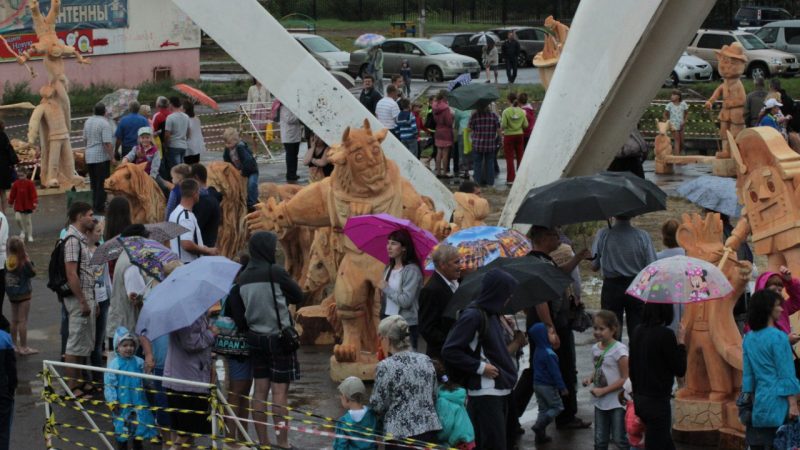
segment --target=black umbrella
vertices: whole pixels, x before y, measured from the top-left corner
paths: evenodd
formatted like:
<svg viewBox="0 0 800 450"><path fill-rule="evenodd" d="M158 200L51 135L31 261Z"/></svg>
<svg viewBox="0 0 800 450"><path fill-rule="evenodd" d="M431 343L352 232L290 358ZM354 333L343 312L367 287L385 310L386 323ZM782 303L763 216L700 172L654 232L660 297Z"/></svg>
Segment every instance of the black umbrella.
<svg viewBox="0 0 800 450"><path fill-rule="evenodd" d="M463 85L448 93L448 102L451 107L464 111L478 108L489 105L500 97L497 87L493 84L477 83Z"/></svg>
<svg viewBox="0 0 800 450"><path fill-rule="evenodd" d="M521 223L551 228L556 226L598 220L604 220L616 216L634 216L654 211L666 209L666 194L652 183L634 176L630 177L616 173L605 172L594 175L561 179L549 184L532 189L523 201L516 214L514 223Z"/></svg>
<svg viewBox="0 0 800 450"><path fill-rule="evenodd" d="M484 266L466 277L459 286L445 308L444 315L451 318L457 318L458 312L465 308L477 298L481 291L482 282L487 272L493 269L499 269L506 272L517 280L519 284L506 305L506 312L512 313L560 298L573 280L566 274L558 268L537 258L529 257L519 258L499 258Z"/></svg>

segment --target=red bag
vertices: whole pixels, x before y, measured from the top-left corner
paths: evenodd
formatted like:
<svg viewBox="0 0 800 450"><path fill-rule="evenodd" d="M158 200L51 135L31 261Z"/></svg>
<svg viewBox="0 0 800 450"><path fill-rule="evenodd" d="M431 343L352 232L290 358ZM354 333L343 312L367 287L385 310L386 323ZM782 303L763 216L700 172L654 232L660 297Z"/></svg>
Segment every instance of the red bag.
<svg viewBox="0 0 800 450"><path fill-rule="evenodd" d="M625 423L626 432L627 432L630 445L639 448L643 448L645 440L645 426L639 417L636 415L633 401L628 401L626 406Z"/></svg>

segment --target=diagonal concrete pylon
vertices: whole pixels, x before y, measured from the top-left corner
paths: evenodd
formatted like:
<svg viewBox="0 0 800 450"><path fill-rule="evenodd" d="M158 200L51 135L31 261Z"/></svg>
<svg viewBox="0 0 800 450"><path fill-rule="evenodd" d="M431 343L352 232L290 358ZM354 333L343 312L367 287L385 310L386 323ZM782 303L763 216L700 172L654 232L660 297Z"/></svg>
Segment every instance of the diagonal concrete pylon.
<svg viewBox="0 0 800 450"><path fill-rule="evenodd" d="M581 2L572 23L566 44L547 92L514 184L500 218L500 226L510 226L518 208L529 190L564 177L592 174L608 166L671 71L677 59L714 5L714 0L603 0Z"/></svg>
<svg viewBox="0 0 800 450"><path fill-rule="evenodd" d="M255 0L172 0L182 10L246 70L261 82L304 123L325 141L332 144L339 143L346 126L361 127L365 118L369 118L373 130L384 128L379 121L347 90L328 72ZM449 217L455 206L451 192L390 133L382 146L386 155L398 165L402 174L412 183L419 193L432 198L438 210L445 212L445 217Z"/></svg>

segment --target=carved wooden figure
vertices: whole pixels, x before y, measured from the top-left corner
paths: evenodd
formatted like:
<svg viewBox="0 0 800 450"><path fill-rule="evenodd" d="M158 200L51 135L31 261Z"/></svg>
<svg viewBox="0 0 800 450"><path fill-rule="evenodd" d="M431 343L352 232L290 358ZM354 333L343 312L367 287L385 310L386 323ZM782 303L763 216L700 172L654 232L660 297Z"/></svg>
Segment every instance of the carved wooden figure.
<svg viewBox="0 0 800 450"><path fill-rule="evenodd" d="M67 187L83 184L83 179L75 174L75 165L69 138L69 126L60 103L57 98L57 91L50 85L44 85L40 90L41 100L40 104L36 106L29 121L28 134L27 139L30 146L34 145L38 137L41 142L41 173L40 177L44 186L55 188L60 186Z"/></svg>
<svg viewBox="0 0 800 450"><path fill-rule="evenodd" d="M247 211L246 200L247 195L246 188L246 181L232 164L219 161L208 163L208 186L213 187L223 196L220 204L221 218L216 246L219 250L221 255L233 259L239 251L246 247L247 239L246 216Z"/></svg>
<svg viewBox="0 0 800 450"><path fill-rule="evenodd" d="M328 158L337 167L330 177L305 187L289 201L279 204L273 199L259 205L258 210L247 217L250 230L279 230L298 225L318 227L332 226L342 244L344 256L339 268L334 289L336 315L342 324L342 342L334 347L331 369L331 378L340 379L353 375L366 379L373 379L377 355L377 328L380 305L378 288L382 278L383 265L370 256L360 251L341 231L349 217L368 214L386 213L409 219L430 231L439 238L445 237L451 230L451 225L443 219L443 213L430 211L409 182L400 175L397 165L385 157L380 145L388 133L386 128L373 134L365 119L363 129L345 129L341 144L331 148Z"/></svg>
<svg viewBox="0 0 800 450"><path fill-rule="evenodd" d="M305 226L293 226L281 230L276 233L285 257L285 268L290 275L298 284L302 284L308 268L308 260L314 235L314 228ZM260 184L259 189L259 198L261 202L267 202L270 198L279 202L288 200L295 196L304 186L289 184L278 184L269 182Z"/></svg>
<svg viewBox="0 0 800 450"><path fill-rule="evenodd" d="M658 133L655 138L654 142L655 162L655 172L658 174L669 174L673 173L673 168L671 164L667 163L666 157L672 155L673 149L669 131L673 130L670 120L662 121L656 120Z"/></svg>
<svg viewBox="0 0 800 450"><path fill-rule="evenodd" d="M140 164L126 163L119 166L104 183L105 190L115 195L122 195L130 201L132 223L155 223L163 221L165 215L166 203L163 193L152 177L145 172L146 162Z"/></svg>
<svg viewBox="0 0 800 450"><path fill-rule="evenodd" d="M723 101L722 108L719 115L720 127L720 138L722 142L722 149L717 154L717 158L731 158L728 142L727 131L731 132L734 138L745 128L744 109L746 94L741 78L745 70L747 61L743 48L740 43L735 42L729 46L724 44L720 50L716 51L718 60L718 71L723 80L705 104L706 109L711 109L715 101L721 97Z"/></svg>
<svg viewBox="0 0 800 450"><path fill-rule="evenodd" d="M569 27L554 19L555 18L551 15L545 19L544 26L553 34L550 34L545 37L544 46L541 54L542 60L558 59L562 51L568 35Z"/></svg>
<svg viewBox="0 0 800 450"><path fill-rule="evenodd" d="M484 221L491 211L489 203L486 199L474 194L457 192L453 194L456 202L456 208L453 214L453 222L459 229L463 229L475 226L481 226L486 225Z"/></svg>

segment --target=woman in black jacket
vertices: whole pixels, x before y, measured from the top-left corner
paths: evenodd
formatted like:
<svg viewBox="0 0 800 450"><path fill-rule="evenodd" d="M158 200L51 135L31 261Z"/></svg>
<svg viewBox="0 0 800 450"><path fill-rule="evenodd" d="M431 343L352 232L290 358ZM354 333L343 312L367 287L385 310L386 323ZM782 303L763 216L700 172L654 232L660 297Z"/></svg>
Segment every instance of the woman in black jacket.
<svg viewBox="0 0 800 450"><path fill-rule="evenodd" d="M673 319L673 307L669 304L647 303L644 308L643 321L635 330L630 340L630 378L632 382L635 410L637 415L645 425L647 434L645 445L647 450L671 450L675 449L671 436L671 396L674 378L685 376L687 361L687 352L684 343L685 329L680 326L677 336L668 327Z"/></svg>

